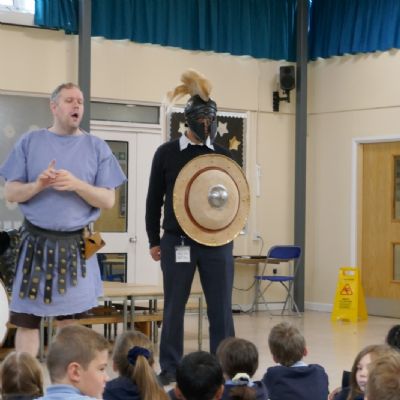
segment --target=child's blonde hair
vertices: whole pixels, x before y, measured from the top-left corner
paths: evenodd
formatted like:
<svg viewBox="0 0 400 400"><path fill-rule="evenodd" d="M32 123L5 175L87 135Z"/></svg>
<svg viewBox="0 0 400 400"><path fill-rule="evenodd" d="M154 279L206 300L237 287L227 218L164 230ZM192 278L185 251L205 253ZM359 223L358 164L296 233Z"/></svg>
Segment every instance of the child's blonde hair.
<svg viewBox="0 0 400 400"><path fill-rule="evenodd" d="M154 363L152 344L147 336L140 332L136 331L127 331L118 336L113 351L113 362L120 375L132 379L138 387L142 400L167 400L168 396L164 390L159 384L156 376L152 367Z"/></svg>
<svg viewBox="0 0 400 400"><path fill-rule="evenodd" d="M304 338L298 329L293 325L287 322L281 322L273 327L270 332L268 340L270 350L274 358L274 360L284 366L290 367L291 366L303 358L306 347L306 343Z"/></svg>
<svg viewBox="0 0 400 400"><path fill-rule="evenodd" d="M65 377L69 365L73 362L80 364L86 370L91 362L95 359L99 352L110 349L107 341L103 336L91 329L80 325L70 325L62 328L56 336L50 346L46 361L50 377L52 383L55 383Z"/></svg>
<svg viewBox="0 0 400 400"><path fill-rule="evenodd" d="M31 354L24 352L16 352L14 351L6 356L0 367L1 398L5 400L19 396L31 397L33 399L43 395L43 377L41 365L39 363Z"/></svg>
<svg viewBox="0 0 400 400"><path fill-rule="evenodd" d="M369 366L369 372L366 393L369 400L392 400L400 398L400 353L394 349L381 356L376 357Z"/></svg>

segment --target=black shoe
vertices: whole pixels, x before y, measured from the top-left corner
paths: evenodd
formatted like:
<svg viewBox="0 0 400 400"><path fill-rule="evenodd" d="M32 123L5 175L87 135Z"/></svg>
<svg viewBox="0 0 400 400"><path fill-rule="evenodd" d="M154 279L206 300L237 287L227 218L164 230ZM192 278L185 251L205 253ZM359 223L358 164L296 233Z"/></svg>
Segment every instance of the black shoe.
<svg viewBox="0 0 400 400"><path fill-rule="evenodd" d="M175 373L164 370L163 372L162 370L158 376L158 379L159 383L163 386L169 385L171 383L176 381L176 378Z"/></svg>

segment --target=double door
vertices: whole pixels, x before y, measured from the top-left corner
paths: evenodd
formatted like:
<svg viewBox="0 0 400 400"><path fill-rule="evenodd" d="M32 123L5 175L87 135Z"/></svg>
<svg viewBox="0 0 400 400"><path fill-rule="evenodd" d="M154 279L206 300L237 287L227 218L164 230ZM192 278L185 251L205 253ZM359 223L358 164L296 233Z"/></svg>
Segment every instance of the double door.
<svg viewBox="0 0 400 400"><path fill-rule="evenodd" d="M101 232L106 244L98 256L104 280L125 281L130 283L147 284L161 284L162 280L159 263L153 261L149 254L148 240L145 228L145 205L152 158L156 149L161 144L161 134L159 128L155 127L141 126L130 127L114 125L91 124L91 133L100 137L106 141L120 164L128 179L126 183L116 190L116 201L114 207L110 210L103 210L101 216L95 224L94 229Z"/></svg>

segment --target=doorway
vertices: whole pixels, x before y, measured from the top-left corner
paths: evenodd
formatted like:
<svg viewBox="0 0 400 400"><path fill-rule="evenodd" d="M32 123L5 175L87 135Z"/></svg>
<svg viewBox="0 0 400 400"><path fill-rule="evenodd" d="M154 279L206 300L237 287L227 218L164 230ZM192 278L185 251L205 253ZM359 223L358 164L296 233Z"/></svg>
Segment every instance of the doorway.
<svg viewBox="0 0 400 400"><path fill-rule="evenodd" d="M110 210L102 211L101 217L95 222L94 229L101 232L106 244L98 256L103 275L103 279L141 284L158 285L162 283L162 277L159 263L153 261L149 254L148 240L145 228L145 206L148 183L153 155L156 149L161 143L161 128L155 125L151 126L141 124L97 123L92 121L91 130L92 134L102 138L107 142L128 178L127 182L116 190L116 201L114 207Z"/></svg>
<svg viewBox="0 0 400 400"><path fill-rule="evenodd" d="M359 204L361 208L360 215L360 226L359 255L362 277L362 283L365 291L368 313L374 315L400 317L400 140L391 142L371 143L360 144L361 154L360 180L361 184Z"/></svg>

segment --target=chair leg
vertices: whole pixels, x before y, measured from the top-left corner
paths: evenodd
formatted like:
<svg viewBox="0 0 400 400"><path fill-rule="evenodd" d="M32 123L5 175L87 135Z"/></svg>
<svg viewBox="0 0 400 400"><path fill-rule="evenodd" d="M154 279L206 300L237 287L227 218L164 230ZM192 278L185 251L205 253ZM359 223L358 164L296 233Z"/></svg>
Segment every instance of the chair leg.
<svg viewBox="0 0 400 400"><path fill-rule="evenodd" d="M261 293L261 295L263 302L262 302L265 306L266 312L267 310L272 317L273 315L272 311L269 307L268 302L264 296L265 293L269 288L272 284L272 282L270 282Z"/></svg>
<svg viewBox="0 0 400 400"><path fill-rule="evenodd" d="M292 294L293 290L293 283L294 282L290 281L287 287L282 281L281 283L287 291L287 294L281 314L282 316L288 304L288 312L293 311L293 307L298 316L301 316L300 312Z"/></svg>
<svg viewBox="0 0 400 400"><path fill-rule="evenodd" d="M259 311L259 305L264 303L266 311L268 311L272 316L272 313L269 307L268 308L268 303L264 296L264 294L267 290L271 284L270 282L268 285L263 289L265 290L261 290L261 286L262 282L261 280L256 279L255 284L255 291L253 303L251 309L250 307L250 312L257 311Z"/></svg>
<svg viewBox="0 0 400 400"><path fill-rule="evenodd" d="M260 286L260 281L257 279L255 279L255 290L253 302L252 306L250 310L251 312L256 311L257 313L258 309L258 302Z"/></svg>

